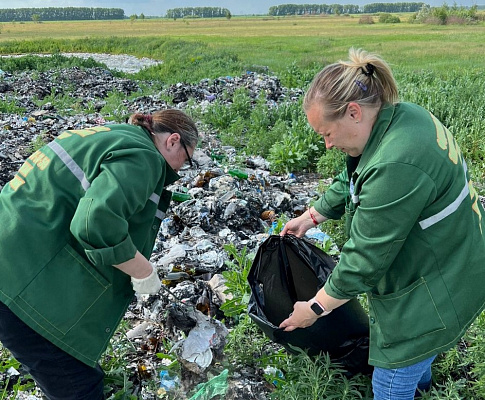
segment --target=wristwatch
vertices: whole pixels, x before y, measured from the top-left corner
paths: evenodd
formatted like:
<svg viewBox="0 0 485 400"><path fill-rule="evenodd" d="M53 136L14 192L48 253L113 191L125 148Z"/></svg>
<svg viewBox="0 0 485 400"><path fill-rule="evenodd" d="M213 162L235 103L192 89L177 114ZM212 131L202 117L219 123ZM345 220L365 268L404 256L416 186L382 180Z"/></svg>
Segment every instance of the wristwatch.
<svg viewBox="0 0 485 400"><path fill-rule="evenodd" d="M318 318L328 315L332 310L327 311L321 303L314 298L310 300L310 307L315 314L316 314Z"/></svg>

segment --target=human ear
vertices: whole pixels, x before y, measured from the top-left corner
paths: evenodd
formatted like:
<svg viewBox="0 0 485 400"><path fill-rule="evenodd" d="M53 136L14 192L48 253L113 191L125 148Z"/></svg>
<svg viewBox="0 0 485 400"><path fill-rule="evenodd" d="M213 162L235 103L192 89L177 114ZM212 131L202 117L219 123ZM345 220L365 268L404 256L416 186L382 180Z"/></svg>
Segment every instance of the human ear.
<svg viewBox="0 0 485 400"><path fill-rule="evenodd" d="M178 133L171 133L167 140L167 144L169 148L175 146L179 141L180 143L180 134Z"/></svg>
<svg viewBox="0 0 485 400"><path fill-rule="evenodd" d="M362 119L362 109L358 103L352 102L348 104L347 109L347 115L352 119L358 122Z"/></svg>

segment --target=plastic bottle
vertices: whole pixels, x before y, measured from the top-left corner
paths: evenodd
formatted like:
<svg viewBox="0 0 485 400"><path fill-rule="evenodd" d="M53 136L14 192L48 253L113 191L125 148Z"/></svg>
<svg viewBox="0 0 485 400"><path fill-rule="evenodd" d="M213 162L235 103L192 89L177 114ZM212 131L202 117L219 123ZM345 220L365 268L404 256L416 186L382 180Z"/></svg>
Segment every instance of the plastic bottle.
<svg viewBox="0 0 485 400"><path fill-rule="evenodd" d="M271 366L268 366L264 368L264 372L268 377L272 378L272 382L275 387L279 385L277 384L282 381L284 378L284 376L281 370L275 367Z"/></svg>
<svg viewBox="0 0 485 400"><path fill-rule="evenodd" d="M179 383L179 377L176 375L172 375L166 370L162 370L160 373L160 388L165 390L166 392L170 392L174 390L178 387Z"/></svg>
<svg viewBox="0 0 485 400"><path fill-rule="evenodd" d="M243 171L236 169L231 169L233 170L228 170L228 174L229 174L236 177L243 179L247 179L248 178L248 174Z"/></svg>
<svg viewBox="0 0 485 400"><path fill-rule="evenodd" d="M190 194L185 193L181 192L174 191L173 193L172 191L172 200L179 202L184 202L182 201L190 200L191 198Z"/></svg>

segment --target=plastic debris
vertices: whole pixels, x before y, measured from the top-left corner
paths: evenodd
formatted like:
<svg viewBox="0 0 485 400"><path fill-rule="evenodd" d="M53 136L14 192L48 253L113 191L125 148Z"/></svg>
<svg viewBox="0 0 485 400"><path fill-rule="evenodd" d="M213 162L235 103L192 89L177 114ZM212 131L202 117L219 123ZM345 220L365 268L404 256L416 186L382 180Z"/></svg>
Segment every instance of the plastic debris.
<svg viewBox="0 0 485 400"><path fill-rule="evenodd" d="M208 400L212 399L216 396L225 396L227 389L227 382L228 370L226 369L221 372L221 374L214 377L207 382L199 384L196 388L197 392L188 400Z"/></svg>
<svg viewBox="0 0 485 400"><path fill-rule="evenodd" d="M173 391L178 387L180 380L178 376L174 374L172 374L168 371L167 370L163 370L161 371L160 372L160 389L158 393L163 395L164 394L169 393Z"/></svg>
<svg viewBox="0 0 485 400"><path fill-rule="evenodd" d="M264 374L268 376L271 380L271 383L276 387L281 385L281 381L284 379L284 375L282 371L279 369L273 366L268 366L264 368Z"/></svg>
<svg viewBox="0 0 485 400"><path fill-rule="evenodd" d="M177 352L179 360L187 369L197 374L204 372L211 363L213 359L213 350L217 354L223 349L228 332L227 328L218 321L211 319L200 312L201 311L195 310L196 326L192 328L187 337L177 344L174 348Z"/></svg>
<svg viewBox="0 0 485 400"><path fill-rule="evenodd" d="M7 371L7 375L10 376L19 376L20 374L14 367L10 367Z"/></svg>
<svg viewBox="0 0 485 400"><path fill-rule="evenodd" d="M315 228L311 228L306 232L305 237L309 238L310 239L314 239L318 241L323 243L324 242L331 239L329 235L322 231L317 227L313 227Z"/></svg>

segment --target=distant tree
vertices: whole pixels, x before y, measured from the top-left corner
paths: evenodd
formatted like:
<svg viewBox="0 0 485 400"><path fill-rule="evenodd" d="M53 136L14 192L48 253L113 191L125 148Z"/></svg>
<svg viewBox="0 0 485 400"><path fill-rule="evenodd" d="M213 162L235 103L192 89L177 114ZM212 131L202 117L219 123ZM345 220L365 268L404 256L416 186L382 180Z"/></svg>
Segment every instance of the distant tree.
<svg viewBox="0 0 485 400"><path fill-rule="evenodd" d="M176 8L167 10L165 17L175 20L181 18L216 18L227 17L228 9L220 7L187 7L183 8Z"/></svg>
<svg viewBox="0 0 485 400"><path fill-rule="evenodd" d="M227 9L225 17L229 20L232 18L232 15L230 11L228 10Z"/></svg>
<svg viewBox="0 0 485 400"><path fill-rule="evenodd" d="M40 22L41 18L39 14L32 14L31 18L33 22L38 23Z"/></svg>
<svg viewBox="0 0 485 400"><path fill-rule="evenodd" d="M139 17L135 14L134 14L130 16L130 21L133 22Z"/></svg>
<svg viewBox="0 0 485 400"><path fill-rule="evenodd" d="M145 18L145 16L142 12L139 17L139 19L144 20Z"/></svg>
<svg viewBox="0 0 485 400"><path fill-rule="evenodd" d="M334 4L330 7L332 8L332 13L336 15L341 15L343 7L339 4Z"/></svg>

